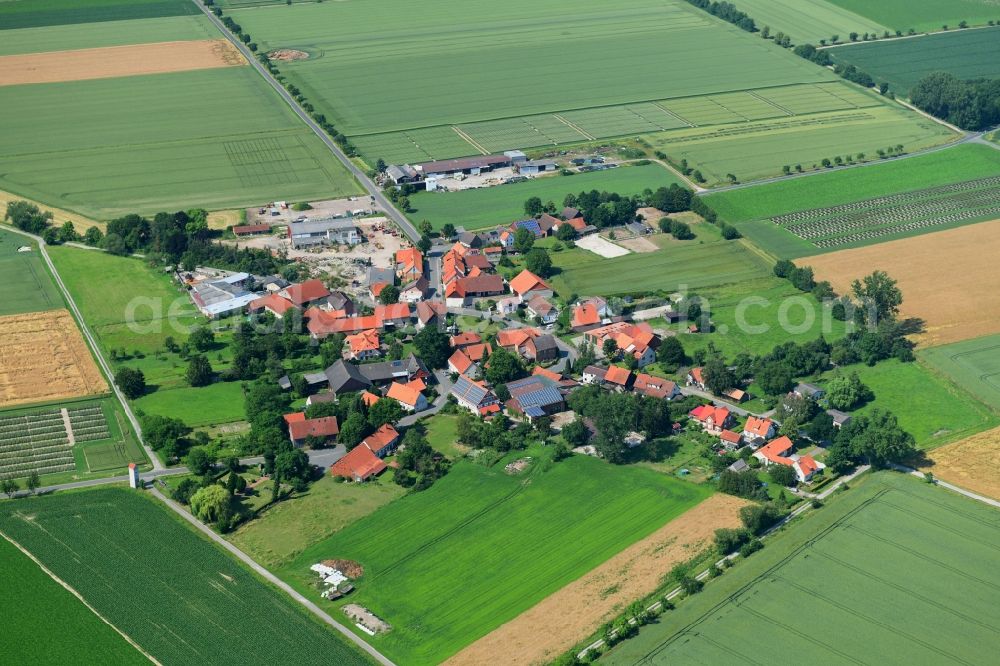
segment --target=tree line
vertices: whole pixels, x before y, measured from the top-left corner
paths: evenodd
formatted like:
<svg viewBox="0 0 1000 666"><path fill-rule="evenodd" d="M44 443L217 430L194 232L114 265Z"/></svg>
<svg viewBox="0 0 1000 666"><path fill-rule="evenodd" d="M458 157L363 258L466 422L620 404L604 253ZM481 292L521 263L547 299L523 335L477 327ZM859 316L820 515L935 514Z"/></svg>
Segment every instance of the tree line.
<svg viewBox="0 0 1000 666"><path fill-rule="evenodd" d="M947 72L934 72L923 77L910 92L910 98L913 104L922 110L966 130L979 131L1000 124L1000 79L979 78L968 80L962 80Z"/></svg>

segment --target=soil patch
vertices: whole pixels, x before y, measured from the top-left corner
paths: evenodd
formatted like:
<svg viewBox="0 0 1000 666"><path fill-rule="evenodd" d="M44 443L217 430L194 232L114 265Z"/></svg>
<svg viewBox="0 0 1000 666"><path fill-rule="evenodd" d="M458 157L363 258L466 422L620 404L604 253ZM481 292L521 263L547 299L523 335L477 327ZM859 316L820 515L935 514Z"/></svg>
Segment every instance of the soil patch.
<svg viewBox="0 0 1000 666"><path fill-rule="evenodd" d="M618 244L636 253L645 253L654 252L660 249L654 242L647 237L637 237L629 239L625 239L617 241Z"/></svg>
<svg viewBox="0 0 1000 666"><path fill-rule="evenodd" d="M738 510L748 502L732 496L716 494L672 521L645 539L634 544L595 569L551 595L520 615L464 649L444 663L454 666L498 663L526 665L549 662L597 629L630 603L653 592L673 565L694 556L710 542L716 528L739 526Z"/></svg>
<svg viewBox="0 0 1000 666"><path fill-rule="evenodd" d="M352 579L357 579L364 575L364 569L359 563L349 560L340 559L322 560L323 565L339 570L345 575Z"/></svg>
<svg viewBox="0 0 1000 666"><path fill-rule="evenodd" d="M0 317L0 408L26 403L55 400L104 393L109 389L70 313L63 309L58 310Z"/></svg>
<svg viewBox="0 0 1000 666"><path fill-rule="evenodd" d="M602 257L609 258L624 256L630 253L629 250L618 245L595 234L592 234L578 239L575 242L577 246L592 252Z"/></svg>
<svg viewBox="0 0 1000 666"><path fill-rule="evenodd" d="M84 49L6 56L0 57L0 86L41 83L50 83L196 70L245 65L246 61L228 40L195 40Z"/></svg>
<svg viewBox="0 0 1000 666"><path fill-rule="evenodd" d="M936 477L955 484L961 487L1000 500L1000 476L996 471L1000 465L1000 427L930 451L926 454L929 464L921 467L921 471L930 472Z"/></svg>
<svg viewBox="0 0 1000 666"><path fill-rule="evenodd" d="M289 49L277 49L267 53L269 60L282 61L290 61L305 60L309 58L309 54L301 50Z"/></svg>
<svg viewBox="0 0 1000 666"><path fill-rule="evenodd" d="M877 270L883 270L896 280L905 297L900 313L906 317L919 317L926 322L926 332L915 338L923 346L933 346L1000 333L1000 273L988 258L1000 256L1000 219L915 237L893 241L867 247L840 251L801 259L796 264L813 266L818 280L829 280L838 293L848 293L852 281Z"/></svg>

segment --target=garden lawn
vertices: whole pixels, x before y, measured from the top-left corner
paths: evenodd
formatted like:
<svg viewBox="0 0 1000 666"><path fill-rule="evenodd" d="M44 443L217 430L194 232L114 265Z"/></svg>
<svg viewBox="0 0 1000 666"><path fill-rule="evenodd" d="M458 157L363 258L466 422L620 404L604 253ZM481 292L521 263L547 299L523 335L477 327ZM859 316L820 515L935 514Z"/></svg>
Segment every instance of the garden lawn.
<svg viewBox="0 0 1000 666"><path fill-rule="evenodd" d="M964 144L925 155L858 168L848 169L707 195L703 199L724 219L732 224L809 209L833 206L885 195L911 191L997 175L1000 170L1000 152L985 145Z"/></svg>
<svg viewBox="0 0 1000 666"><path fill-rule="evenodd" d="M149 414L179 418L189 426L194 427L241 421L245 420L244 396L241 382L217 382L204 387L184 387L159 390L146 394L133 402L134 406Z"/></svg>
<svg viewBox="0 0 1000 666"><path fill-rule="evenodd" d="M258 562L270 567L286 563L310 546L329 537L349 525L404 494L404 489L393 482L390 474L382 475L377 481L364 484L340 483L327 473L322 479L311 485L307 493L294 496L270 508L258 517L243 525L227 538ZM261 492L270 493L270 486L263 486Z"/></svg>
<svg viewBox="0 0 1000 666"><path fill-rule="evenodd" d="M712 490L673 479L646 469L617 467L593 458L578 455L553 465L548 460L550 454L542 449L530 453L536 460L530 469L515 477L504 473L503 464L523 454L513 454L490 469L462 461L428 490L400 499L307 550L282 572L302 593L317 597L309 565L327 558L347 558L360 562L366 569L349 601L362 604L394 627L391 632L367 640L400 664L436 664L507 621L638 540L645 537L710 494Z"/></svg>
<svg viewBox="0 0 1000 666"><path fill-rule="evenodd" d="M894 360L888 360L871 367L860 364L843 367L842 372L857 372L862 382L871 388L876 399L854 413L865 414L876 408L890 411L897 416L900 426L915 437L917 448L929 449L984 430L996 424L998 418L971 396L955 387L918 362L904 363ZM838 371L830 371L824 375L823 380L832 378Z"/></svg>
<svg viewBox="0 0 1000 666"><path fill-rule="evenodd" d="M769 537L766 548L709 583L703 592L679 603L677 607L601 658L601 663L617 665L679 663L731 663L749 661L766 651L773 663L794 663L807 650L815 663L905 663L976 662L1000 648L1000 620L992 611L1000 571L994 565L1000 529L995 509L907 476L884 472L854 483L850 493L833 495L822 510L808 512L798 525Z"/></svg>
<svg viewBox="0 0 1000 666"><path fill-rule="evenodd" d="M992 335L980 338L922 350L919 354L921 360L996 410L1000 410L1000 335Z"/></svg>
<svg viewBox="0 0 1000 666"><path fill-rule="evenodd" d="M954 132L901 106L888 103L873 107L710 127L700 127L643 135L643 139L678 163L685 158L691 167L701 171L709 185L728 184L728 173L743 182L780 175L784 166L801 165L804 170L820 170L823 159L844 158L862 153L874 158L877 150L902 145L908 153L944 143L957 137Z"/></svg>
<svg viewBox="0 0 1000 666"><path fill-rule="evenodd" d="M887 28L877 22L840 7L826 0L812 0L808 3L804 3L799 0L739 0L737 7L752 17L759 29L768 26L772 35L780 31L791 37L794 43L810 42L818 45L821 39L831 40L833 35L839 35L842 40L846 40L851 32L862 34L866 32L881 35Z"/></svg>
<svg viewBox="0 0 1000 666"><path fill-rule="evenodd" d="M110 219L130 212L149 213L198 207L213 209L237 207L271 200L279 193L290 201L328 198L360 192L357 184L323 144L276 95L253 69L246 66L117 78L0 87L0 102L6 110L5 131L0 137L0 188L97 219ZM71 122L67 122L66 99L72 99Z"/></svg>
<svg viewBox="0 0 1000 666"><path fill-rule="evenodd" d="M524 203L528 198L539 197L544 202L554 202L560 210L565 196L595 189L629 196L640 193L647 188L654 190L680 181L673 173L655 163L641 166L629 166L568 176L550 176L512 184L454 192L418 192L410 197L411 205L415 211L407 215L416 223L426 219L439 231L447 222L471 231L505 224L525 218Z"/></svg>
<svg viewBox="0 0 1000 666"><path fill-rule="evenodd" d="M960 79L991 78L1000 78L1000 28L985 28L935 34L918 38L879 42L870 42L843 48L829 49L829 53L837 63L853 65L880 81L887 81L897 93L906 94L926 75L936 72L948 72Z"/></svg>
<svg viewBox="0 0 1000 666"><path fill-rule="evenodd" d="M4 503L0 510L0 530L23 546L83 596L100 613L161 663L316 663L319 658L346 666L371 663L332 629L316 620L282 593L270 587L154 499L126 488L104 488ZM49 620L49 633L60 639L77 636Z"/></svg>
<svg viewBox="0 0 1000 666"><path fill-rule="evenodd" d="M64 307L63 301L39 253L37 245L32 240L10 231L0 229L0 285L3 285L3 295L0 299L0 316L50 310ZM24 253L18 252L18 247L30 247L32 251Z"/></svg>
<svg viewBox="0 0 1000 666"><path fill-rule="evenodd" d="M11 664L24 664L93 663L121 665L130 664L149 664L148 660L122 637L70 593L51 578L36 564L7 541L0 537L0 578L8 607L13 610L5 619L5 639L0 642L0 662Z"/></svg>
<svg viewBox="0 0 1000 666"><path fill-rule="evenodd" d="M550 253L558 272L551 281L555 289L567 297L571 294L603 296L655 292L671 292L686 288L690 290L725 284L739 283L769 275L770 269L765 260L753 252L741 241L721 241L702 243L695 241L678 243L652 253L634 253L614 258L603 258L587 250L576 248Z"/></svg>
<svg viewBox="0 0 1000 666"><path fill-rule="evenodd" d="M463 457L470 448L458 443L457 430L458 416L454 414L438 414L428 420L423 421L426 431L426 436L431 446L452 460L456 460Z"/></svg>
<svg viewBox="0 0 1000 666"><path fill-rule="evenodd" d="M0 30L101 22L171 16L199 14L198 8L186 0L21 0L0 3Z"/></svg>
<svg viewBox="0 0 1000 666"><path fill-rule="evenodd" d="M880 0L876 3L869 0L827 0L833 4L871 19L891 28L905 31L911 28L920 31L940 30L944 24L954 28L963 20L968 21L970 25L984 25L990 20L998 19L998 9L994 0Z"/></svg>

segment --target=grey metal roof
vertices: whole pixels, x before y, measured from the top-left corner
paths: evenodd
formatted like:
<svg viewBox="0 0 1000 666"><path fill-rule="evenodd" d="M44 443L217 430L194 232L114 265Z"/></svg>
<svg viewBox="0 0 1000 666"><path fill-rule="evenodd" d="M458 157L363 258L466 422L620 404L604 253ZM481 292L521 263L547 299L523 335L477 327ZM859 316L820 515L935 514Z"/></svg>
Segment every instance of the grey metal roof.
<svg viewBox="0 0 1000 666"><path fill-rule="evenodd" d="M557 349L558 347L554 337L550 334L544 334L534 338L534 344L536 351L547 351L553 349Z"/></svg>
<svg viewBox="0 0 1000 666"><path fill-rule="evenodd" d="M351 392L361 390L370 387L372 383L366 376L362 374L358 366L344 361L340 359L324 371L333 393Z"/></svg>
<svg viewBox="0 0 1000 666"><path fill-rule="evenodd" d="M379 283L383 283L394 284L395 280L395 271L391 268L385 268L374 266L370 266L367 270L367 281L368 285Z"/></svg>
<svg viewBox="0 0 1000 666"><path fill-rule="evenodd" d="M426 366L411 353L406 359L394 360L365 364L358 366L360 372L370 383L382 383L404 376L409 377L420 371L426 371Z"/></svg>
<svg viewBox="0 0 1000 666"><path fill-rule="evenodd" d="M356 228L356 224L353 220L347 219L331 218L329 219L309 220L301 222L294 222L290 223L290 227L291 235L322 233L333 230Z"/></svg>

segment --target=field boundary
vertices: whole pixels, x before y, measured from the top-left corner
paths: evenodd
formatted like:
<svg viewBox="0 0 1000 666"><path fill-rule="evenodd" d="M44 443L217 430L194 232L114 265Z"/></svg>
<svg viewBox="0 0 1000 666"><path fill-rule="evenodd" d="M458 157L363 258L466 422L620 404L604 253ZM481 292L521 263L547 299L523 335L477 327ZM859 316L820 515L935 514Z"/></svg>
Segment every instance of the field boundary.
<svg viewBox="0 0 1000 666"><path fill-rule="evenodd" d="M30 559L47 575L75 597L96 616L115 631L133 647L147 658L152 663L162 666L160 662L142 648L138 643L103 616L77 591L48 568L35 556L16 541L0 530L0 536Z"/></svg>

